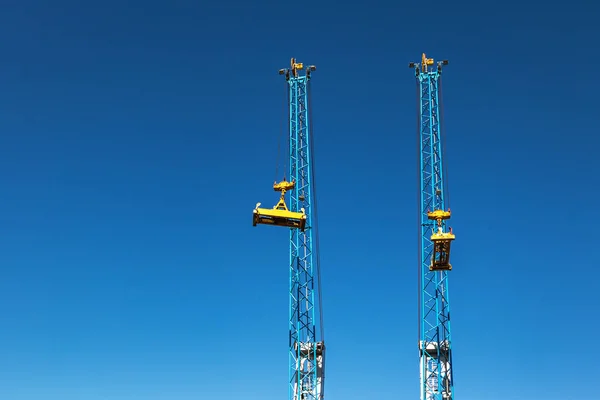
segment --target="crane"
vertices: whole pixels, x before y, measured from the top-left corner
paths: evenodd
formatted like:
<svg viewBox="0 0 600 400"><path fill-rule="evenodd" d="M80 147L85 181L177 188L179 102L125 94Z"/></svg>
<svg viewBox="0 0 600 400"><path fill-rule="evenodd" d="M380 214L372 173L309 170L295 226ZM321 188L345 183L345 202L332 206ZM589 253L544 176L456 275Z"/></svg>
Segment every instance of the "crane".
<svg viewBox="0 0 600 400"><path fill-rule="evenodd" d="M442 68L448 64L447 59L436 63L423 53L420 63L410 62L408 67L414 69L417 83L418 121L417 133L419 146L418 154L419 186L418 228L419 234L419 332L420 400L454 400L449 296L448 292L448 277L452 267L450 260L450 247L455 237L451 228L447 228L447 223L451 216L449 201L446 166L444 159L444 133L442 128L441 80Z"/></svg>
<svg viewBox="0 0 600 400"><path fill-rule="evenodd" d="M312 65L306 67L292 58L290 67L279 70L279 75L284 75L287 83L288 120L289 182L284 175L283 180L274 183L273 189L281 193L279 201L273 208L261 208L258 202L253 212L253 227L261 224L288 228L290 232L289 265L289 400L322 400L324 396L324 370L325 352L323 315L322 311L316 193L314 166L314 150L312 134L312 120L310 110L310 85L311 73L317 69ZM285 195L290 192L290 207L286 206ZM317 314L320 320L317 325Z"/></svg>

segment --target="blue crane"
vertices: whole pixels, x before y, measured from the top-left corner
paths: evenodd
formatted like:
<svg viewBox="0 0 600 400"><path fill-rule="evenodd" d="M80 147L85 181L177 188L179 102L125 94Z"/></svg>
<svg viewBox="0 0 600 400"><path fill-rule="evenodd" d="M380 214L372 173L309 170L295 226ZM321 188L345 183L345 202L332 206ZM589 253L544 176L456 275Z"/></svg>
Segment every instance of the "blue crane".
<svg viewBox="0 0 600 400"><path fill-rule="evenodd" d="M324 361L325 357L324 330L322 312L317 220L317 206L315 189L314 156L310 107L310 85L311 73L316 70L315 66L306 66L292 58L290 67L279 71L286 79L288 90L288 110L289 134L288 138L289 162L289 182L284 175L283 181L273 183L273 189L281 193L279 201L274 208L260 208L260 202L253 211L253 225L263 224L286 227L290 229L289 291L289 400L322 400L324 393ZM285 197L286 192L290 192L290 208L286 206Z"/></svg>
<svg viewBox="0 0 600 400"><path fill-rule="evenodd" d="M451 216L446 171L444 159L444 134L442 130L441 79L442 67L448 64L448 60L438 61L434 66L434 60L423 55L420 63L410 62L409 67L415 70L418 93L418 132L419 153L417 158L419 163L419 235L420 239L419 260L419 294L419 347L420 369L420 400L452 400L454 395L448 278L451 269L450 258L450 246L455 237L451 229L446 226Z"/></svg>

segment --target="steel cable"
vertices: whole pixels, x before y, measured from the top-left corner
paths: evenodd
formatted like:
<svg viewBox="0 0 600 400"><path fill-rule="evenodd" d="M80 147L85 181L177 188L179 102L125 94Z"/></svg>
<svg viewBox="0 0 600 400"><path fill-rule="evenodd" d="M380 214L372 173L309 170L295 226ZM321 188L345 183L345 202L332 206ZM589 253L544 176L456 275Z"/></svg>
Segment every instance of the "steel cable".
<svg viewBox="0 0 600 400"><path fill-rule="evenodd" d="M314 230L314 245L316 260L317 284L317 291L319 310L319 316L321 339L325 341L325 333L323 307L321 278L320 257L320 242L318 224L318 216L317 187L316 183L314 147L315 137L312 116L312 98L309 80L306 86L308 101L307 113L309 119L308 123L309 133L311 136L309 139L309 147L310 155L309 159L310 163L310 176L313 192L312 201L312 205L314 208L312 225L314 225L310 228Z"/></svg>
<svg viewBox="0 0 600 400"><path fill-rule="evenodd" d="M417 238L418 260L418 294L417 298L418 314L418 338L417 343L420 343L421 337L421 311L420 300L422 287L421 276L422 262L423 264L421 247L422 243L422 234L423 227L421 207L421 139L421 100L421 87L418 77L416 79L416 165L417 205L417 226L418 234Z"/></svg>
<svg viewBox="0 0 600 400"><path fill-rule="evenodd" d="M444 109L443 105L442 84L442 79L441 74L438 79L438 98L439 120L439 126L441 146L442 172L444 175L444 186L443 190L445 202L445 208L450 210L450 201L449 180L447 164L446 145L446 136L444 122Z"/></svg>

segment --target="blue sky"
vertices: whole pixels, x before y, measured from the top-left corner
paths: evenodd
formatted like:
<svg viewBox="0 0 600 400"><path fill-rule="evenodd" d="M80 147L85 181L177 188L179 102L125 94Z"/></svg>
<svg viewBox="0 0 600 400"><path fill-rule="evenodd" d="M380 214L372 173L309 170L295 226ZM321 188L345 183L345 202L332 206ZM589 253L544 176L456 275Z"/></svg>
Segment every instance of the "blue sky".
<svg viewBox="0 0 600 400"><path fill-rule="evenodd" d="M422 53L451 60L444 74L445 121L455 242L451 286L455 380L457 399L575 399L583 381L600 380L593 357L578 347L596 339L600 272L595 259L598 186L596 107L598 103L596 6L582 0L566 3L503 2L493 6L477 2L369 2L348 4L328 2L225 1L221 3L136 1L91 3L62 1L4 1L0 25L0 352L0 398L8 400L100 400L281 399L287 397L287 235L284 230L251 226L251 211L256 202L276 203L271 186L275 174L285 86L277 70L288 65L290 56L317 67L312 84L327 345L327 398L418 399L415 96L413 72L406 67Z"/></svg>

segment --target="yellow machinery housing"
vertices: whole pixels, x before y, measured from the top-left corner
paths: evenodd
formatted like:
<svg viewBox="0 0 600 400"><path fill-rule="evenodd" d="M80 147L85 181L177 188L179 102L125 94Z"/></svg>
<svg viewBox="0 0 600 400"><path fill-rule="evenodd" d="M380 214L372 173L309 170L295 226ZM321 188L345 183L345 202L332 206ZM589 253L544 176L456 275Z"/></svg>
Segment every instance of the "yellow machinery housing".
<svg viewBox="0 0 600 400"><path fill-rule="evenodd" d="M430 239L432 240L434 247L429 269L433 271L451 270L452 268L450 262L450 252L451 242L456 238L450 227L449 232L443 232L442 225L442 220L450 219L451 215L451 211L436 210L432 212L428 212L428 219L437 221L437 228L431 236Z"/></svg>
<svg viewBox="0 0 600 400"><path fill-rule="evenodd" d="M279 201L273 209L265 208L258 208L262 204L258 202L253 212L253 226L260 224L274 225L292 228L297 228L304 232L306 224L306 214L303 207L300 212L289 211L285 202L285 193L295 187L295 181L287 182L285 179L279 183L275 182L273 186L273 190L281 192L281 196Z"/></svg>

